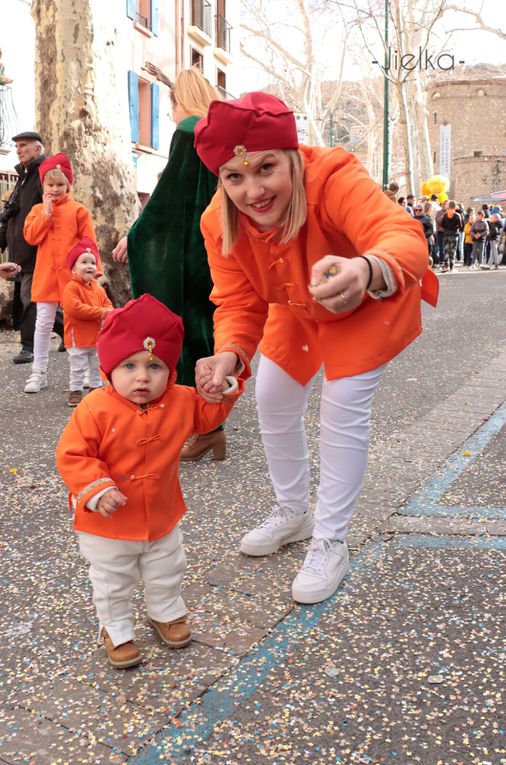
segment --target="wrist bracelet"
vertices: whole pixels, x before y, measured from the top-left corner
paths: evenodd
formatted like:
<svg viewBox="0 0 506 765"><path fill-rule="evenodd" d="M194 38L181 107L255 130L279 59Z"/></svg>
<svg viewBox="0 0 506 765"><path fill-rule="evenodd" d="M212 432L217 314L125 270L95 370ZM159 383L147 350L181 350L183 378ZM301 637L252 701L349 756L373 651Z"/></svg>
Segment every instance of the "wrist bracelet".
<svg viewBox="0 0 506 765"><path fill-rule="evenodd" d="M367 292L370 288L373 278L373 268L371 263L368 257L366 256L356 256L363 259L367 262L369 269L369 276L365 290Z"/></svg>

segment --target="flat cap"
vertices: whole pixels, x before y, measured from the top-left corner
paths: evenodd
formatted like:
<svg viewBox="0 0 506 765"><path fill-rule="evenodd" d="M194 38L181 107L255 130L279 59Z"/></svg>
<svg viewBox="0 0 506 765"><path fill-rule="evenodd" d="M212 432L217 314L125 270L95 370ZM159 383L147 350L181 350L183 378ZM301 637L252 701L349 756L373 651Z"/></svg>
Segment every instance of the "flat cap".
<svg viewBox="0 0 506 765"><path fill-rule="evenodd" d="M26 131L16 135L12 137L12 141L29 140L35 140L43 143L42 139L39 133L32 131Z"/></svg>

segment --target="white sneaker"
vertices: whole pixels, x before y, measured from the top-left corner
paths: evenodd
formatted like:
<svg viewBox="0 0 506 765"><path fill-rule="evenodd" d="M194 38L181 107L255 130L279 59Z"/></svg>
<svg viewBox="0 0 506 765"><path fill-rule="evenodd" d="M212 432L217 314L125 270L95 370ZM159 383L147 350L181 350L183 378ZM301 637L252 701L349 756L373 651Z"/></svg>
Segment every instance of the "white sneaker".
<svg viewBox="0 0 506 765"><path fill-rule="evenodd" d="M330 597L336 590L349 569L349 555L346 543L324 539L320 540L312 539L309 545L305 560L301 569L294 580L292 586L292 598L299 603L311 604L320 602Z"/></svg>
<svg viewBox="0 0 506 765"><path fill-rule="evenodd" d="M264 556L278 551L283 545L311 538L313 531L313 517L311 511L299 512L286 508L276 506L264 522L244 536L241 541L240 550L245 554L252 556Z"/></svg>
<svg viewBox="0 0 506 765"><path fill-rule="evenodd" d="M47 377L46 373L41 372L37 370L34 370L28 379L25 385L24 390L25 393L38 393L42 389L47 388Z"/></svg>

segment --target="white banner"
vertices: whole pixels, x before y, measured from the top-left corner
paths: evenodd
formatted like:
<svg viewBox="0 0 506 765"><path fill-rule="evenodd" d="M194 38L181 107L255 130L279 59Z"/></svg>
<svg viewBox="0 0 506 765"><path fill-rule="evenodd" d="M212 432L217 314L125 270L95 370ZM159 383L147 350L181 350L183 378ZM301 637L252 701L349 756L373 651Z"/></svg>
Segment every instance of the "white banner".
<svg viewBox="0 0 506 765"><path fill-rule="evenodd" d="M296 113L295 116L296 125L299 143L304 144L308 144L309 138L309 130L308 119L305 115Z"/></svg>
<svg viewBox="0 0 506 765"><path fill-rule="evenodd" d="M450 178L451 162L451 125L447 123L440 126L440 152L439 173L449 178Z"/></svg>

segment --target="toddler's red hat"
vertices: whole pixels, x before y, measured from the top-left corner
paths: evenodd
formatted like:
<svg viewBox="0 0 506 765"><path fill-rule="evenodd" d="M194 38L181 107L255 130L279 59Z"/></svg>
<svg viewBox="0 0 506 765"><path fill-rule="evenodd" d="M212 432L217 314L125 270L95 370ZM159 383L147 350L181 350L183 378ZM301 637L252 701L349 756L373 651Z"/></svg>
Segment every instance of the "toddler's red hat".
<svg viewBox="0 0 506 765"><path fill-rule="evenodd" d="M107 314L97 340L97 348L101 368L108 376L123 360L140 351L148 351L161 359L171 371L175 369L181 354L184 330L181 318L152 296L145 294L138 298L130 301L123 307L112 311Z"/></svg>
<svg viewBox="0 0 506 765"><path fill-rule="evenodd" d="M215 100L211 102L207 115L195 125L195 147L200 158L209 170L217 175L220 166L235 156L240 156L247 164L247 152L274 149L297 149L299 146L295 118L292 111L276 96L259 91L246 94L238 99L226 101Z"/></svg>
<svg viewBox="0 0 506 765"><path fill-rule="evenodd" d="M48 171L56 169L60 170L66 177L70 185L72 185L74 178L72 166L68 158L65 153L59 153L46 159L39 165L39 175L42 184L44 182L44 178Z"/></svg>
<svg viewBox="0 0 506 765"><path fill-rule="evenodd" d="M95 242L87 237L82 237L70 251L67 257L67 265L70 271L80 255L86 252L93 254L97 263L98 263L98 248Z"/></svg>

